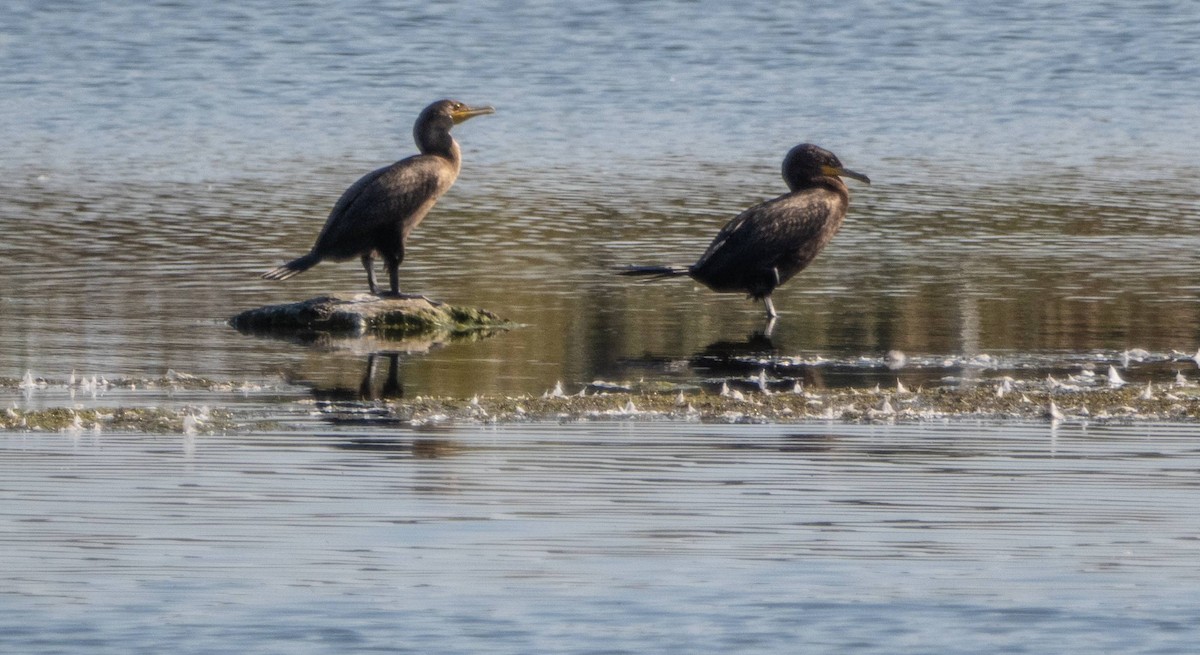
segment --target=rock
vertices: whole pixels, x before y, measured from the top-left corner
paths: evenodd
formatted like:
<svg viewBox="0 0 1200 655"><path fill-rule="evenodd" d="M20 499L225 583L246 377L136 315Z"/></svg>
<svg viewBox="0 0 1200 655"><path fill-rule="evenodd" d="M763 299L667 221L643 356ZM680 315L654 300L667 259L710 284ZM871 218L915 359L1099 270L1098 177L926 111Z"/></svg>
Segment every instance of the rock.
<svg viewBox="0 0 1200 655"><path fill-rule="evenodd" d="M512 323L486 310L434 303L422 298L389 298L359 293L352 297L322 296L299 302L266 306L245 311L231 318L228 324L244 333L284 336L306 336L310 339L322 334L349 337L372 335L387 338L403 338L434 333L455 336L469 336L482 332L511 329Z"/></svg>

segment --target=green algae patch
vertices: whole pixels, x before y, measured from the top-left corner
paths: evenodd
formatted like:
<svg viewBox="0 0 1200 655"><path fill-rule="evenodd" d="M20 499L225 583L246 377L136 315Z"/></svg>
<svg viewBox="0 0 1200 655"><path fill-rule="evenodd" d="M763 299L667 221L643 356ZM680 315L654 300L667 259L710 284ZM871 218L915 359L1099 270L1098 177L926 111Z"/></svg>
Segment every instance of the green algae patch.
<svg viewBox="0 0 1200 655"><path fill-rule="evenodd" d="M423 298L391 298L360 294L352 297L322 296L298 302L266 306L245 311L231 318L229 324L243 333L262 335L307 335L330 334L349 337L371 335L398 338L437 333L452 337L473 335L511 329L515 324L487 310L436 303Z"/></svg>

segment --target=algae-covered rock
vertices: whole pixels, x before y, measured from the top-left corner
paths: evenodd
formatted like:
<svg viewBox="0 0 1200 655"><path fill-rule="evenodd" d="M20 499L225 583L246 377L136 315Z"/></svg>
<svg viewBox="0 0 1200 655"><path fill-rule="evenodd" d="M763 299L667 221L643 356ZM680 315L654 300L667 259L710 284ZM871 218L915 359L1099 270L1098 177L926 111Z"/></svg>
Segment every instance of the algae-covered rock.
<svg viewBox="0 0 1200 655"><path fill-rule="evenodd" d="M318 333L348 336L378 335L392 337L401 337L431 333L466 335L476 332L511 328L514 324L486 310L435 303L423 298L391 298L360 294L353 297L322 296L299 302L266 306L245 311L230 319L230 324L241 332L279 334Z"/></svg>

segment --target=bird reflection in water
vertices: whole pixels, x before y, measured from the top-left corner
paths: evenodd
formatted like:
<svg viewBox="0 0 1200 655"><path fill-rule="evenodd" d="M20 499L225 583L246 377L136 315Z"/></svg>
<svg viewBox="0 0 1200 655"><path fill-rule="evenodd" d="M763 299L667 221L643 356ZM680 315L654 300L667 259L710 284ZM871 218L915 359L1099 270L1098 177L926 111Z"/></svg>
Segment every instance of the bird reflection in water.
<svg viewBox="0 0 1200 655"><path fill-rule="evenodd" d="M404 397L404 389L399 376L400 353L394 352L369 353L359 387L355 389L340 387L314 387L312 392L315 399L332 404L322 415L322 420L339 426L353 425L392 428L410 425L408 420L395 414L387 407L372 402L398 399ZM464 445L452 439L436 437L415 437L409 429L398 434L393 428L379 434L359 435L337 441L336 447L348 450L364 450L382 453L398 459L435 459L460 454L466 450ZM387 360L387 366L381 385L378 381L381 358Z"/></svg>
<svg viewBox="0 0 1200 655"><path fill-rule="evenodd" d="M802 369L781 369L777 364L781 359L780 353L770 336L756 331L742 341L724 340L713 342L691 356L688 361L689 368L709 379L719 379L730 388L753 392L792 390L797 382L805 387L822 382L820 371L807 366Z"/></svg>
<svg viewBox="0 0 1200 655"><path fill-rule="evenodd" d="M326 386L313 386L312 391L314 398L320 401L339 402L350 402L395 399L404 397L404 388L399 376L399 365L400 353L392 352L368 354L365 368L358 388ZM381 385L375 384L380 358L387 359L387 372Z"/></svg>
<svg viewBox="0 0 1200 655"><path fill-rule="evenodd" d="M364 399L384 399L401 398L404 394L403 386L399 379L399 353L387 353L381 355L387 358L388 364L386 376L378 394L373 393L373 384L376 374L378 353L370 353L368 357L367 367L360 388L360 396Z"/></svg>
<svg viewBox="0 0 1200 655"><path fill-rule="evenodd" d="M647 370L657 379L674 379L683 384L698 384L710 392L716 393L724 387L743 392L791 392L797 389L814 389L827 388L833 381L827 375L855 380L867 380L867 375L876 376L878 371L843 365L813 365L801 363L781 350L771 337L761 332L754 332L741 340L722 339L709 344L684 358L646 353L639 357L620 361L626 376L632 376L629 369ZM875 384L875 377L870 377L871 384Z"/></svg>

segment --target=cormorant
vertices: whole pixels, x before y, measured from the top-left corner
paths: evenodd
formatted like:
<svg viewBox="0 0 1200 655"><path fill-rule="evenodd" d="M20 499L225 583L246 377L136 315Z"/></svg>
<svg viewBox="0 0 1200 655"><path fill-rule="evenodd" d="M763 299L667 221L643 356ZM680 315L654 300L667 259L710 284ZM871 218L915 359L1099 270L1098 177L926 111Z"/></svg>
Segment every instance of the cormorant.
<svg viewBox="0 0 1200 655"><path fill-rule="evenodd" d="M688 276L717 292L741 292L764 302L769 321L773 322L777 315L771 297L773 291L809 265L832 238L843 223L849 201L848 189L839 176L849 177L869 184L869 177L845 168L833 153L811 144L800 144L790 150L783 161L782 174L791 192L748 208L726 224L696 263L689 266L636 266L620 271L622 275L662 277Z"/></svg>
<svg viewBox="0 0 1200 655"><path fill-rule="evenodd" d="M284 280L303 272L326 259L338 261L358 256L367 272L370 293L380 295L373 267L374 256L378 254L384 261L390 280L390 296L404 297L399 291L398 268L403 260L408 236L457 178L461 165L460 148L449 132L453 126L476 116L494 113L494 108L487 106L473 108L454 100L444 99L433 103L422 111L414 124L413 135L420 153L369 173L350 186L336 202L310 253L262 274L265 279Z"/></svg>

